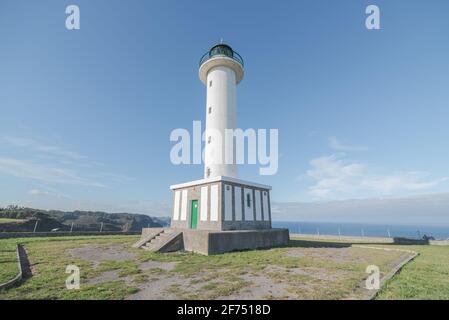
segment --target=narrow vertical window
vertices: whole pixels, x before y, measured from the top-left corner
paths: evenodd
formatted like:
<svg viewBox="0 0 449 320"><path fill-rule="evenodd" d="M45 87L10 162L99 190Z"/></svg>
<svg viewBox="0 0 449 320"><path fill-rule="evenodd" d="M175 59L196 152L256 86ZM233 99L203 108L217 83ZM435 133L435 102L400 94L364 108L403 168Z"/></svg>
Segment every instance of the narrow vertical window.
<svg viewBox="0 0 449 320"><path fill-rule="evenodd" d="M251 206L251 197L249 193L247 193L246 197L247 203L247 207L250 208Z"/></svg>
<svg viewBox="0 0 449 320"><path fill-rule="evenodd" d="M212 80L210 80L209 83L209 87L212 87Z"/></svg>
<svg viewBox="0 0 449 320"><path fill-rule="evenodd" d="M211 114L212 110L212 107L209 107L208 109L208 113Z"/></svg>

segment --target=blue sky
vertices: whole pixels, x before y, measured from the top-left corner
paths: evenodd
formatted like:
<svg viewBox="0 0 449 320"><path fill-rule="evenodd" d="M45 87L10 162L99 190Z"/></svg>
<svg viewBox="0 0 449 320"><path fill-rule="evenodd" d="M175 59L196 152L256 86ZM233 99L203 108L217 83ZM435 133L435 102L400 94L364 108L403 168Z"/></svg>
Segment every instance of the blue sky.
<svg viewBox="0 0 449 320"><path fill-rule="evenodd" d="M160 215L168 214L171 200L169 185L202 178L202 165L175 166L170 163L170 132L176 128L191 128L193 120L205 120L205 89L198 78L198 62L201 55L222 38L244 57L246 75L238 89L238 126L242 128L279 128L279 172L273 176L258 176L258 165L239 169L242 178L272 185L274 202L323 202L359 199L408 197L449 192L449 125L449 59L449 3L445 1L226 1L86 1L43 1L39 2L0 0L0 205L17 204L43 208L129 211ZM76 3L81 9L81 30L69 31L65 28L65 7ZM378 4L381 14L381 30L366 30L365 9L368 4Z"/></svg>

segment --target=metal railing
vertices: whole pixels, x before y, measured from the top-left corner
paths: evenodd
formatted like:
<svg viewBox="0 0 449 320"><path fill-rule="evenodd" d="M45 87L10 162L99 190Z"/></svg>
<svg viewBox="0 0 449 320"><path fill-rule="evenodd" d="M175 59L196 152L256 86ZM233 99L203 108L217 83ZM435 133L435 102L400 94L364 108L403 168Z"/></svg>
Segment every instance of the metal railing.
<svg viewBox="0 0 449 320"><path fill-rule="evenodd" d="M213 53L210 51L208 51L202 56L200 60L199 65L200 66L207 61L215 57L221 57L219 56L231 58L242 65L242 67L244 66L244 62L242 57L236 51L232 51L232 53L223 53L225 52L219 53Z"/></svg>

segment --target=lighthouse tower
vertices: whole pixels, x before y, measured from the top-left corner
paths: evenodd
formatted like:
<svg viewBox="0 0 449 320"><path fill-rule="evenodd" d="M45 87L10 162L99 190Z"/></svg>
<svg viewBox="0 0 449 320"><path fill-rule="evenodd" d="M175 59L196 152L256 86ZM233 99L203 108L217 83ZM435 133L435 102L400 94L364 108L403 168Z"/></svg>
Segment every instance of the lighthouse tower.
<svg viewBox="0 0 449 320"><path fill-rule="evenodd" d="M235 150L233 141L226 141L226 129L234 130L237 124L236 87L244 77L244 62L240 55L229 46L225 44L218 44L210 49L200 60L199 77L207 89L206 108L206 136L205 155L204 178L211 178L221 176L237 178L237 167L235 159Z"/></svg>
<svg viewBox="0 0 449 320"><path fill-rule="evenodd" d="M242 81L244 74L244 63L242 57L228 45L221 43L214 46L203 55L199 64L199 78L206 87L206 109L204 177L202 179L169 186L173 192L173 209L170 231L144 229L141 243L150 241L150 246L162 251L182 249L205 254L215 254L229 251L285 245L289 241L288 229L271 229L271 213L270 186L260 184L239 179L237 169L234 138L233 131L237 125L237 112L236 93L238 84Z"/></svg>

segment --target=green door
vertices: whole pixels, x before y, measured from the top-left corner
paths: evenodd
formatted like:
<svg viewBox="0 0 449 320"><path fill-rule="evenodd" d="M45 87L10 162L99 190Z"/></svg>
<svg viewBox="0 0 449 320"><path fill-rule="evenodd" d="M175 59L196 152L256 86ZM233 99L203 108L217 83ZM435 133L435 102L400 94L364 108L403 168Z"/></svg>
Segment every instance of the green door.
<svg viewBox="0 0 449 320"><path fill-rule="evenodd" d="M196 229L197 227L198 209L198 200L192 200L191 209L191 229Z"/></svg>

